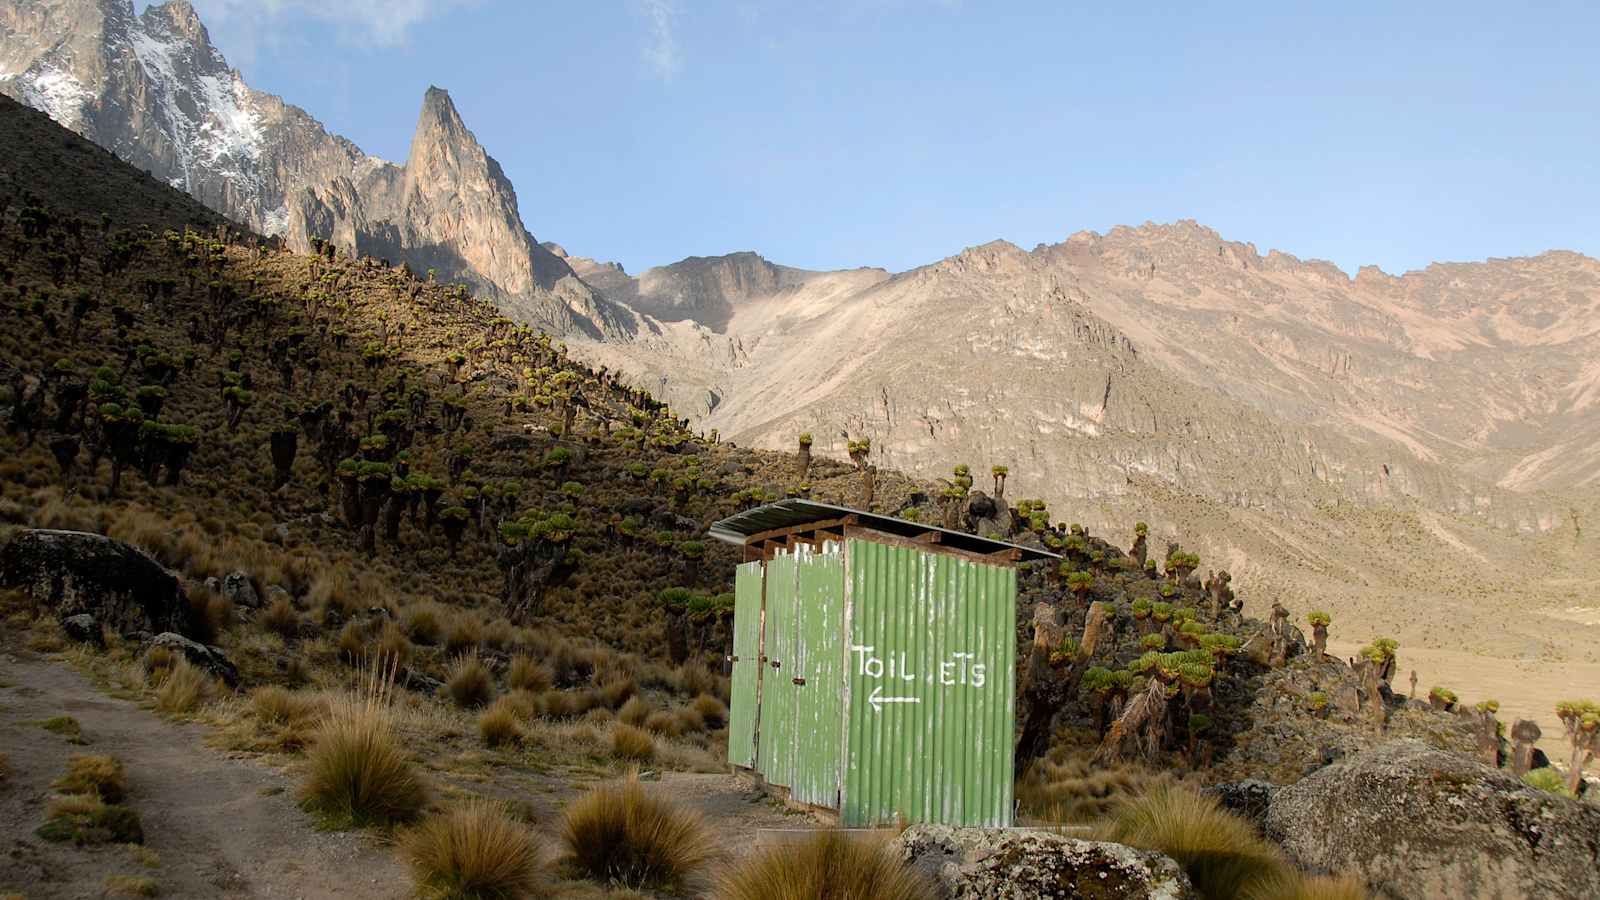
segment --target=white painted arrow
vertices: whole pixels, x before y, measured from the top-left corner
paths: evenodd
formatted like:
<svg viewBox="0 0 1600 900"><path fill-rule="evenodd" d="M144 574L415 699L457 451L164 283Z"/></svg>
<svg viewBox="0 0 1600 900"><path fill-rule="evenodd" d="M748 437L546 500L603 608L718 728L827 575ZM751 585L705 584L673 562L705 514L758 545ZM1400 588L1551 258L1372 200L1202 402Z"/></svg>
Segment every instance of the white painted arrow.
<svg viewBox="0 0 1600 900"><path fill-rule="evenodd" d="M883 704L902 703L920 703L922 698L914 697L882 697L882 685L876 685L867 700L876 712L881 713Z"/></svg>

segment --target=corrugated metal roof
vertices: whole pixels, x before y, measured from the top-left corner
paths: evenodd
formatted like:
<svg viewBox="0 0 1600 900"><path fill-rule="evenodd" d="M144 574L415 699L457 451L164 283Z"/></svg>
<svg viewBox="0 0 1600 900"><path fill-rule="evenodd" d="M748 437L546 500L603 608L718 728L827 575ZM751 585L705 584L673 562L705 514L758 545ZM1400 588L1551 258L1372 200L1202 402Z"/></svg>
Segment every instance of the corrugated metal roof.
<svg viewBox="0 0 1600 900"><path fill-rule="evenodd" d="M711 537L726 543L744 546L752 535L855 515L860 526L912 539L932 531L940 533L940 545L974 553L989 554L1011 549L1020 551L1022 560L1060 559L1060 555L1043 550L931 525L841 506L803 499L787 499L741 512L712 524L708 532Z"/></svg>

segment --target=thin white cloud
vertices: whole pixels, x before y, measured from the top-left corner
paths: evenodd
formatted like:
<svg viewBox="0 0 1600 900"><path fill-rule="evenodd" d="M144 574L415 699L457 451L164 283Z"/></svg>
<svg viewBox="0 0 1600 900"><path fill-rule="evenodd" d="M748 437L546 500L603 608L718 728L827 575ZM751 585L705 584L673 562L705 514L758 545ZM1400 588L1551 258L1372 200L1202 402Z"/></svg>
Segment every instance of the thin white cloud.
<svg viewBox="0 0 1600 900"><path fill-rule="evenodd" d="M354 43L381 46L394 46L405 42L411 29L419 23L477 0L191 0L208 27L253 41L260 36L259 28L280 25L286 21L313 21L335 26L341 30L341 37Z"/></svg>
<svg viewBox="0 0 1600 900"><path fill-rule="evenodd" d="M647 20L648 34L642 53L645 64L662 79L671 79L679 72L683 64L682 55L676 34L676 25L680 11L675 0L635 0L635 7Z"/></svg>

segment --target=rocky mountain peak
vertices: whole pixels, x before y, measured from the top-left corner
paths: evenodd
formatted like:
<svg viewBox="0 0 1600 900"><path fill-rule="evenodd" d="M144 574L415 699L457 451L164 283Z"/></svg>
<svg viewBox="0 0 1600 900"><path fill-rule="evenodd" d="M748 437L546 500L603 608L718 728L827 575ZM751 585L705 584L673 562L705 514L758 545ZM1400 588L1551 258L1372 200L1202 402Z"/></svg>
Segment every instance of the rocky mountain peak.
<svg viewBox="0 0 1600 900"><path fill-rule="evenodd" d="M203 56L220 58L220 54L213 45L208 31L193 6L186 0L168 0L168 2L150 6L141 17L142 23L149 29L163 29L174 35L185 37Z"/></svg>

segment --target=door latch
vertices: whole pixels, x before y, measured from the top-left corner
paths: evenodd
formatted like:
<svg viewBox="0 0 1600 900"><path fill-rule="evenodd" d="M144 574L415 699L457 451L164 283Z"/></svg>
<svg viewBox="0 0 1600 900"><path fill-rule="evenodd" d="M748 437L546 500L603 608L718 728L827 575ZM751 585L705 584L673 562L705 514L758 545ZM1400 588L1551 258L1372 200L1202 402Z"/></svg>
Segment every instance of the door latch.
<svg viewBox="0 0 1600 900"><path fill-rule="evenodd" d="M806 683L806 679L803 677L797 677L792 679L793 684L800 686L804 686Z"/></svg>

